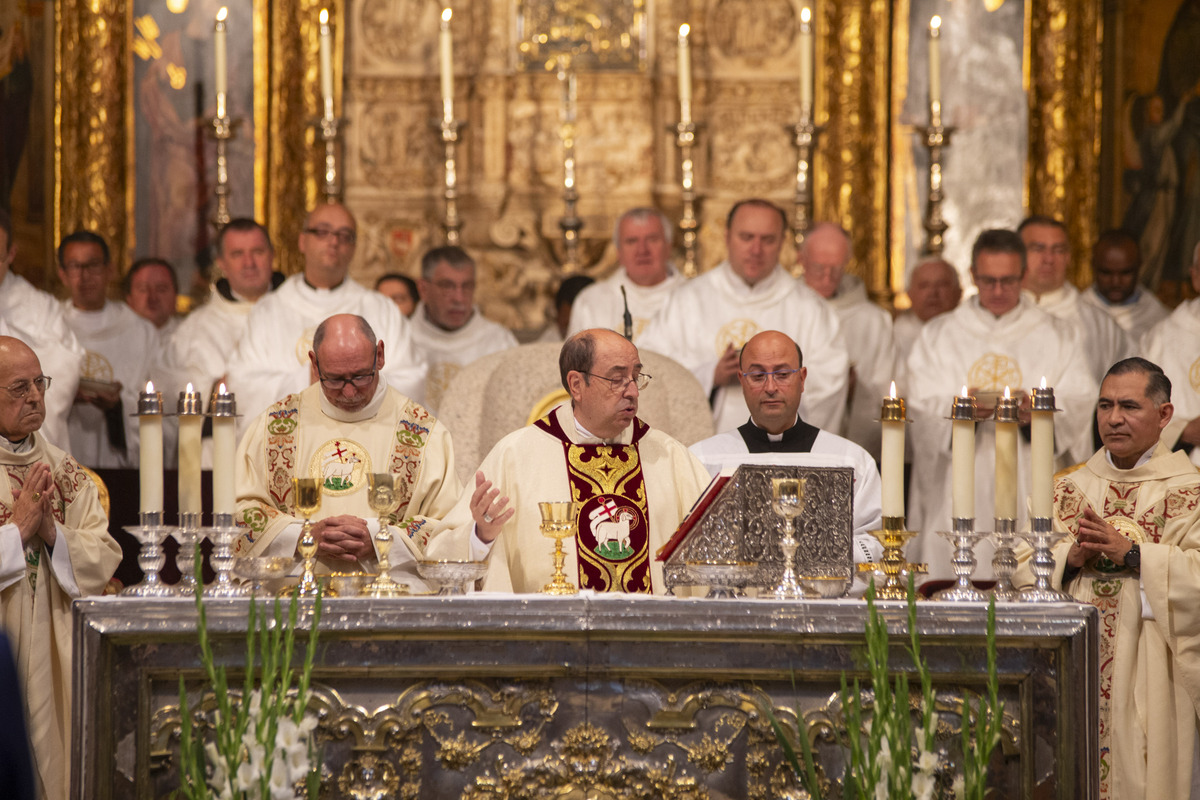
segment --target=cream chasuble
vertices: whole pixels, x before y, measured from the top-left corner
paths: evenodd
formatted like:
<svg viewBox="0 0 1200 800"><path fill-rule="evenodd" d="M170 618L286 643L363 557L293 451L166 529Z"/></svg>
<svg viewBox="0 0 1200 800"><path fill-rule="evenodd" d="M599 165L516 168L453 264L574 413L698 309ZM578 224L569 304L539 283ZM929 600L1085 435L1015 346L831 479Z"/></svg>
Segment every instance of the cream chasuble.
<svg viewBox="0 0 1200 800"><path fill-rule="evenodd" d="M1165 320L1153 328L1141 342L1141 355L1160 366L1172 383L1172 400L1174 407L1174 416L1162 433L1162 442L1174 449L1184 428L1190 420L1200 416L1200 297L1183 303ZM1190 457L1193 464L1200 465L1200 446L1191 450Z"/></svg>
<svg viewBox="0 0 1200 800"><path fill-rule="evenodd" d="M1104 561L1083 571L1064 588L1078 600L1096 605L1100 612L1100 797L1121 800L1188 798L1192 787L1197 730L1200 719L1200 533L1200 475L1182 453L1172 453L1160 444L1148 463L1123 471L1109 464L1103 448L1083 465L1057 477L1055 489L1055 526L1076 534L1083 510L1089 507L1141 547L1141 567L1137 574ZM1070 539L1056 547L1055 587L1060 587Z"/></svg>
<svg viewBox="0 0 1200 800"><path fill-rule="evenodd" d="M240 443L237 455L238 521L244 532L235 545L236 555L294 556L300 533L300 518L293 513L292 477L313 477L321 481L321 507L315 519L350 513L367 521L373 535L377 529L377 515L367 505L367 476L374 471L401 474L403 503L389 523L399 528L389 555L394 576L418 590L427 588L416 574L414 560L422 557L424 544L457 500L461 487L454 470L451 434L422 407L381 382L371 404L358 413L343 412L327 403L318 383L276 403L254 421ZM348 562L322 560L323 571L348 571ZM375 560L361 566L368 571L376 566Z"/></svg>
<svg viewBox="0 0 1200 800"><path fill-rule="evenodd" d="M739 350L757 332L776 329L790 336L801 347L808 372L801 414L812 424L826 430L840 430L843 419L850 362L836 313L816 293L790 276L778 264L770 275L751 287L735 273L727 261L708 272L679 286L642 336L638 346L673 358L694 373L706 393L713 394L713 370L729 345ZM713 407L716 430L732 430L750 417L739 383L717 388Z"/></svg>
<svg viewBox="0 0 1200 800"><path fill-rule="evenodd" d="M1157 324L1168 317L1171 312L1153 292L1139 285L1131 298L1124 303L1118 304L1110 303L1092 287L1081 292L1081 300L1108 313L1126 333L1134 347L1141 341L1142 336Z"/></svg>
<svg viewBox="0 0 1200 800"><path fill-rule="evenodd" d="M538 502L572 500L563 444L557 437L531 425L509 434L496 444L479 468L510 502L517 513L505 524L490 551L488 572L483 581L483 591L530 593L538 591L552 579L554 542L541 534ZM668 540L710 479L702 466L683 444L652 428L637 443L646 495L651 588L656 595L665 592L662 565L652 555ZM475 485L468 486L445 521L445 530L427 545L430 558L465 560L471 559L474 525L469 506ZM601 439L583 437L577 428L568 403L550 412L571 442L578 444L603 444ZM578 554L574 538L564 539L567 577L578 587ZM632 424L615 442L629 445L633 435Z"/></svg>
<svg viewBox="0 0 1200 800"><path fill-rule="evenodd" d="M1037 307L1075 326L1085 356L1098 383L1113 364L1134 354L1134 343L1110 315L1083 301L1079 290L1071 284L1065 284L1058 289L1041 295L1035 300Z"/></svg>
<svg viewBox="0 0 1200 800"><path fill-rule="evenodd" d="M670 266L667 277L659 283L652 286L641 286L630 280L624 268L618 265L617 270L609 277L587 287L579 293L573 305L567 333L568 337L580 331L595 328L605 328L624 334L624 315L626 297L631 317L634 344L639 344L641 335L654 317L666 303L672 291L687 280ZM625 299L620 291L623 286L625 290Z"/></svg>
<svg viewBox="0 0 1200 800"><path fill-rule="evenodd" d="M230 389L236 394L239 412L245 421L251 420L284 395L303 390L310 382L310 363L308 357L316 327L323 321L334 314L354 314L364 317L385 346L385 366L382 372L391 387L418 402L422 399L426 364L413 345L410 325L391 300L378 293L364 288L349 278L333 289L315 289L305 282L303 274L290 276L275 290L255 303L236 354L229 364Z"/></svg>
<svg viewBox="0 0 1200 800"><path fill-rule="evenodd" d="M909 527L922 533L908 551L909 558L929 563L929 578L953 578L949 544L935 531L951 529L951 425L948 419L953 397L961 393L963 385L997 393L1006 387L1028 390L1039 385L1042 376L1055 391L1056 403L1062 412L1055 415L1055 452L1059 468L1075 462L1071 454L1090 450L1091 422L1098 388L1080 348L1074 328L1037 308L1024 296L1013 310L999 318L982 308L974 296L953 311L928 320L909 358L907 373L907 397L914 445L912 478L907 514ZM979 529L992 529L994 514L995 462L995 424L989 421L976 425L975 516ZM1018 435L1018 529L1026 529L1026 499L1029 495L1030 463L1029 443L1025 435ZM977 578L990 579L992 547L986 542L977 547Z"/></svg>
<svg viewBox="0 0 1200 800"><path fill-rule="evenodd" d="M441 402L449 383L461 368L482 357L518 346L514 335L506 328L486 318L475 308L469 321L458 330L448 331L441 329L428 320L425 305L419 302L411 318L413 343L428 365L425 389L425 403L435 411Z"/></svg>
<svg viewBox="0 0 1200 800"><path fill-rule="evenodd" d="M184 384L190 381L205 398L205 405L217 381L227 374L228 366L247 327L249 315L255 304L250 302L230 300L220 294L214 286L206 304L196 309L181 321L166 346L166 362Z"/></svg>
<svg viewBox="0 0 1200 800"><path fill-rule="evenodd" d="M12 643L18 660L18 672L23 685L36 770L44 799L67 800L71 766L72 629L71 604L74 597L100 595L121 560L121 548L107 533L107 522L94 485L75 460L34 433L32 450L18 454L0 446L0 620ZM58 536L52 553L36 535L26 547L22 547L19 529L9 522L13 508L13 490L22 486L31 466L40 461L52 466L54 485L51 502Z"/></svg>

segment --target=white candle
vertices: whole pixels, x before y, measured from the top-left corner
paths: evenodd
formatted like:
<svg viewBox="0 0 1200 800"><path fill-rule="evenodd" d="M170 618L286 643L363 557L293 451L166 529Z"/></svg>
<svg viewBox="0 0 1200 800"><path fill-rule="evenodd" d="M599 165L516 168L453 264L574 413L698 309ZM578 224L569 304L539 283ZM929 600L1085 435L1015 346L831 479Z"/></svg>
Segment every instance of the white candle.
<svg viewBox="0 0 1200 800"><path fill-rule="evenodd" d="M940 124L941 112L941 76L940 53L940 35L941 17L936 15L931 19L929 34L929 94L931 113L934 125Z"/></svg>
<svg viewBox="0 0 1200 800"><path fill-rule="evenodd" d="M201 409L202 400L198 392L194 391L193 384L189 382L185 391L180 395L178 407L178 502L180 514L202 512L201 475L201 435L203 420Z"/></svg>
<svg viewBox="0 0 1200 800"><path fill-rule="evenodd" d="M454 119L453 104L453 74L452 41L450 26L452 11L448 6L442 11L439 36L439 56L441 87L444 115L444 120L449 121Z"/></svg>
<svg viewBox="0 0 1200 800"><path fill-rule="evenodd" d="M320 24L319 35L320 57L320 77L324 111L324 117L329 120L334 118L334 84L332 58L332 30L329 21L329 13L327 9L322 9L319 16Z"/></svg>
<svg viewBox="0 0 1200 800"><path fill-rule="evenodd" d="M894 380L891 384L889 397L884 399L881 416L882 434L881 466L882 488L882 517L903 517L905 513L903 487L905 438L905 413L903 400L896 397L896 389Z"/></svg>
<svg viewBox="0 0 1200 800"><path fill-rule="evenodd" d="M155 391L153 383L148 380L144 393L139 399L139 452L140 512L161 512L163 508L163 421L161 405L161 399Z"/></svg>
<svg viewBox="0 0 1200 800"><path fill-rule="evenodd" d="M956 400L952 414L952 518L975 518L975 443L974 398L970 397L965 385L961 396Z"/></svg>
<svg viewBox="0 0 1200 800"><path fill-rule="evenodd" d="M811 22L811 9L806 6L801 9L801 21L799 41L799 55L800 101L802 112L802 117L810 117L813 105L814 89L814 43Z"/></svg>
<svg viewBox="0 0 1200 800"><path fill-rule="evenodd" d="M1004 401L997 410L996 426L995 489L995 516L999 519L1017 519L1017 458L1018 424L1017 420L1003 417L1001 413L1004 407ZM1005 401L1011 400L1009 388L1005 387Z"/></svg>
<svg viewBox="0 0 1200 800"><path fill-rule="evenodd" d="M1046 388L1046 377L1042 377L1040 389L1034 389L1034 399L1031 417L1031 510L1034 517L1048 517L1052 516L1053 498L1054 451L1054 406L1053 389Z"/></svg>
<svg viewBox="0 0 1200 800"><path fill-rule="evenodd" d="M692 102L692 90L689 41L690 26L685 23L680 25L679 32L677 58L678 86L680 105L681 122L688 125L692 120L691 108Z"/></svg>
<svg viewBox="0 0 1200 800"><path fill-rule="evenodd" d="M226 21L229 10L225 7L221 7L216 15L214 30L214 44L215 86L217 101L217 116L223 119L227 114L227 93L228 89L227 72L227 29Z"/></svg>
<svg viewBox="0 0 1200 800"><path fill-rule="evenodd" d="M235 510L235 420L236 408L234 395L227 391L225 384L221 383L218 388L217 399L224 413L213 416L213 514L233 514Z"/></svg>

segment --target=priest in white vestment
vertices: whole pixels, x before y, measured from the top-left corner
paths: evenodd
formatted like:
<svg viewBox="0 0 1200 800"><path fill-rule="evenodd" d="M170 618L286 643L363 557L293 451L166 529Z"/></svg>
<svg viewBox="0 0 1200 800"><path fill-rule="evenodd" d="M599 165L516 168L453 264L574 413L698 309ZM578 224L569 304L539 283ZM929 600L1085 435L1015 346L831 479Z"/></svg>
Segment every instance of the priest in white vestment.
<svg viewBox="0 0 1200 800"><path fill-rule="evenodd" d="M379 530L378 515L369 509L367 487L370 473L390 473L400 475L402 504L389 520L395 531L389 556L393 577L418 592L428 588L415 571L425 543L462 492L455 472L450 434L426 409L388 385L384 376L386 347L362 317L337 315L322 323L315 333L310 363L313 384L303 391L282 398L253 421L239 445L236 462L239 491L237 519L243 533L234 547L236 555L295 557L303 520L295 513L292 478L313 477L321 486L320 516L312 525L322 571L371 571L379 569L374 539Z"/></svg>
<svg viewBox="0 0 1200 800"><path fill-rule="evenodd" d="M69 454L47 442L38 431L45 415L43 399L48 386L35 353L17 339L0 336L0 626L14 646L35 763L39 797L48 800L67 800L73 763L70 756L73 634L71 604L74 598L101 594L121 559L120 547L107 532L107 520L92 481Z"/></svg>
<svg viewBox="0 0 1200 800"><path fill-rule="evenodd" d="M16 244L12 241L11 220L7 212L0 208L0 318L7 327L5 334L19 338L33 349L47 374L53 378L55 391L45 398L46 419L40 430L41 436L51 443L64 449L69 447L68 421L77 389L84 351L65 319L61 305L52 295L37 289L12 269L17 253Z"/></svg>
<svg viewBox="0 0 1200 800"><path fill-rule="evenodd" d="M963 292L958 272L950 263L939 257L930 257L920 261L909 275L907 293L911 304L909 308L897 314L892 322L896 352L898 383L903 386L902 376L908 357L924 324L937 315L951 311L960 304ZM904 387L902 394L907 393Z"/></svg>
<svg viewBox="0 0 1200 800"><path fill-rule="evenodd" d="M881 528L881 480L875 461L865 449L854 442L806 423L799 415L806 375L800 348L786 335L776 331L765 331L754 336L741 351L739 382L750 411L749 421L739 427L694 444L691 449L714 478L724 467L742 464L793 464L822 467L851 467L854 471L853 504L853 560L854 564L876 562L882 555L882 546L870 532ZM862 595L867 583L856 578L853 594Z"/></svg>
<svg viewBox="0 0 1200 800"><path fill-rule="evenodd" d="M1200 573L1200 474L1182 453L1169 451L1160 441L1160 431L1172 420L1171 385L1157 366L1139 357L1119 362L1104 379L1099 393L1098 420L1103 447L1084 464L1057 476L1054 501L1055 527L1072 535L1055 548L1054 586L1099 609L1099 796L1105 800L1155 800L1196 797L1200 765L1196 760L1200 710Z"/></svg>
<svg viewBox="0 0 1200 800"><path fill-rule="evenodd" d="M422 276L418 284L421 298L412 317L413 343L428 364L425 391L425 404L436 411L453 377L461 368L480 358L517 346L517 339L507 328L484 317L474 303L477 274L475 262L465 251L456 246L444 246L429 250L422 258Z"/></svg>
<svg viewBox="0 0 1200 800"><path fill-rule="evenodd" d="M735 204L728 217L726 237L728 259L710 271L679 286L644 333L639 345L673 358L692 371L712 400L716 430L727 430L743 423L749 412L737 381L739 348L760 330L780 330L798 343L806 354L808 374L808 422L826 430L840 430L844 416L849 370L849 358L836 313L809 288L789 275L777 261L786 231L786 216L779 208L764 200L752 199Z"/></svg>
<svg viewBox="0 0 1200 800"><path fill-rule="evenodd" d="M620 214L614 229L613 242L617 254L618 268L609 277L586 288L579 295L572 309L567 336L591 328L607 328L629 336L635 344L651 320L664 305L673 289L686 280L670 263L672 227L667 217L655 208L638 207Z"/></svg>
<svg viewBox="0 0 1200 800"><path fill-rule="evenodd" d="M1066 280L1071 251L1065 226L1058 220L1044 216L1032 216L1023 221L1018 230L1026 247L1028 265L1022 286L1030 294L1039 308L1071 324L1078 332L1083 351L1097 383L1112 364L1133 354L1135 344L1111 316L1083 301L1080 291Z"/></svg>
<svg viewBox="0 0 1200 800"><path fill-rule="evenodd" d="M863 280L845 272L851 256L851 243L848 233L838 224L823 222L816 225L807 233L799 254L805 283L834 309L838 316L850 361L848 404L842 434L868 451L874 459L879 460L882 437L878 417L882 398L888 395L891 382L897 378L895 366L895 349L892 320L888 313L869 300Z"/></svg>
<svg viewBox="0 0 1200 800"><path fill-rule="evenodd" d="M1141 353L1148 359L1161 366L1173 385L1174 414L1162 433L1163 442L1169 449L1184 450L1193 464L1200 466L1200 296L1182 303L1166 318L1148 332L1141 342ZM1200 243L1194 251L1190 274L1193 288L1200 294Z"/></svg>
<svg viewBox="0 0 1200 800"><path fill-rule="evenodd" d="M949 544L936 531L951 530L951 426L949 417L954 397L961 394L964 384L976 398L980 412L988 415L1006 386L1020 399L1023 434L1018 437L1018 498L1029 497L1030 461L1028 434L1029 407L1028 390L1039 385L1042 377L1053 390L1060 413L1055 415L1055 453L1059 468L1073 463L1090 448L1092 415L1097 384L1087 366L1075 328L1035 307L1021 292L1020 283L1024 269L1024 246L1019 236L1011 231L984 231L974 244L971 273L979 292L952 312L935 317L925 325L908 361L908 399L914 447L908 526L921 535L909 549L909 559L929 563L929 579L952 578ZM987 420L976 425L975 514L977 530L992 530L994 520L995 424ZM982 542L977 549L977 577L990 578L992 546ZM1027 527L1026 503L1018 502L1018 530Z"/></svg>
<svg viewBox="0 0 1200 800"><path fill-rule="evenodd" d="M1093 285L1082 293L1082 300L1108 313L1126 333L1135 347L1150 329L1169 315L1170 311L1153 292L1140 284L1139 279L1142 263L1138 241L1124 230L1110 230L1101 235L1092 250Z"/></svg>
<svg viewBox="0 0 1200 800"><path fill-rule="evenodd" d="M140 258L133 263L122 279L124 301L134 312L154 325L164 342L176 331L181 319L176 313L178 292L177 277L173 266L165 260L157 257Z"/></svg>
<svg viewBox="0 0 1200 800"><path fill-rule="evenodd" d="M468 487L445 522L445 530L427 545L430 558L489 561L483 590L524 593L537 592L554 576L553 542L541 533L539 502L580 502L577 535L563 540L566 576L579 588L600 591L662 594L665 590L662 566L653 555L667 541L708 483L708 473L683 444L637 419L638 399L651 380L642 371L637 348L620 335L604 328L577 333L564 344L560 357L561 381L572 398L533 424L513 432L498 442L479 467L474 487Z"/></svg>
<svg viewBox="0 0 1200 800"><path fill-rule="evenodd" d="M65 319L86 352L74 405L69 418L70 451L80 463L92 468L128 468L137 466L139 445L138 422L135 414L138 395L144 391L154 365L159 362L161 341L153 325L136 314L123 303L106 299L112 271L107 245L101 237L89 231L78 231L65 237L58 250L58 274L71 295L62 304Z"/></svg>
<svg viewBox="0 0 1200 800"><path fill-rule="evenodd" d="M305 261L304 272L291 276L275 290L255 304L236 353L229 366L229 387L236 395L243 420L251 419L286 394L300 391L309 384L309 353L315 328L321 321L338 313L363 316L386 345L389 356L388 365L383 374L389 385L418 402L422 399L426 364L414 347L409 323L389 299L356 283L347 273L356 248L356 223L349 211L339 204L320 204L308 215L299 238L299 249Z"/></svg>

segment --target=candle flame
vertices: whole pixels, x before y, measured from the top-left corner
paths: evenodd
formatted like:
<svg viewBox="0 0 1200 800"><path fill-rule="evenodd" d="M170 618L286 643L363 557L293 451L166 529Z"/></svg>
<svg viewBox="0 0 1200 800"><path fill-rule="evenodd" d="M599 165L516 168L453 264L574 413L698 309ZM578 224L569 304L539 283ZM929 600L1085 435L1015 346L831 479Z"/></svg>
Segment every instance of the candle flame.
<svg viewBox="0 0 1200 800"><path fill-rule="evenodd" d="M329 18L329 13L327 9L322 9L319 16L319 21L322 26L328 24Z"/></svg>
<svg viewBox="0 0 1200 800"><path fill-rule="evenodd" d="M227 19L228 13L227 7L222 6L218 11L216 15L216 22L223 22Z"/></svg>
<svg viewBox="0 0 1200 800"><path fill-rule="evenodd" d="M222 380L219 385L217 392L218 395L224 395L229 394L225 384Z"/></svg>
<svg viewBox="0 0 1200 800"><path fill-rule="evenodd" d="M154 386L152 380L148 380L145 389L145 394L151 394L155 392Z"/></svg>
<svg viewBox="0 0 1200 800"><path fill-rule="evenodd" d="M931 31L939 31L942 21L941 17L938 14L932 17L930 24Z"/></svg>
<svg viewBox="0 0 1200 800"><path fill-rule="evenodd" d="M1047 381L1045 376L1042 376L1040 384L1040 389L1043 390L1047 389Z"/></svg>
<svg viewBox="0 0 1200 800"><path fill-rule="evenodd" d="M960 396L965 397L969 396L968 395L968 388L965 384L964 386L963 384L961 394Z"/></svg>
<svg viewBox="0 0 1200 800"><path fill-rule="evenodd" d="M812 15L811 9L806 6L802 8L801 13L801 22L805 24L810 23Z"/></svg>
<svg viewBox="0 0 1200 800"><path fill-rule="evenodd" d="M185 394L191 395L195 393L193 383L189 381L186 386Z"/></svg>
<svg viewBox="0 0 1200 800"><path fill-rule="evenodd" d="M450 7L446 7L443 11L441 17L442 21L446 23L450 23L452 16L452 10Z"/></svg>
<svg viewBox="0 0 1200 800"><path fill-rule="evenodd" d="M896 384L894 380L890 382L889 399L895 399L897 395L896 394Z"/></svg>
<svg viewBox="0 0 1200 800"><path fill-rule="evenodd" d="M1004 393L1004 399L1009 400L1007 399L1011 399L1010 388L1007 386L1005 386Z"/></svg>
<svg viewBox="0 0 1200 800"><path fill-rule="evenodd" d="M679 28L679 37L686 39L690 32L690 25L686 23L682 23Z"/></svg>

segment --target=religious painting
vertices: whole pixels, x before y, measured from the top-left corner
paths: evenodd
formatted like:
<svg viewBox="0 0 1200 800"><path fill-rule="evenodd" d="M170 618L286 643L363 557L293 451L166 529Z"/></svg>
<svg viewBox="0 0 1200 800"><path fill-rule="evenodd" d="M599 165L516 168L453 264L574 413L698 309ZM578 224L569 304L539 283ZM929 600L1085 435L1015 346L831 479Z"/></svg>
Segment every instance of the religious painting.
<svg viewBox="0 0 1200 800"><path fill-rule="evenodd" d="M214 21L218 9L228 6L228 115L239 123L228 147L231 217L254 216L254 7L248 3L228 3L224 0L135 0L132 13L132 98L134 128L133 243L131 257L155 256L167 259L175 268L183 295L207 266L215 216L216 144L211 121L215 114Z"/></svg>
<svg viewBox="0 0 1200 800"><path fill-rule="evenodd" d="M1200 58L1200 0L1125 0L1110 21L1114 32L1111 50L1112 89L1106 92L1106 166L1109 172L1106 226L1118 226L1138 238L1141 248L1144 283L1170 297L1187 284L1187 273L1200 237Z"/></svg>

